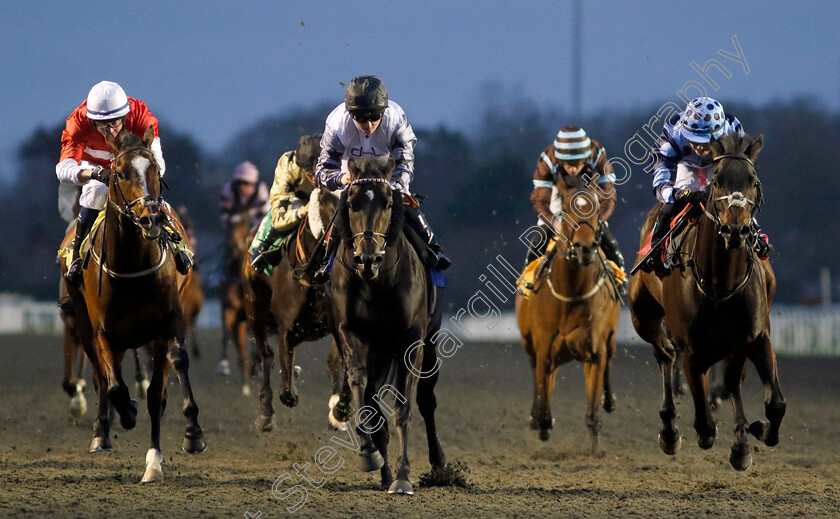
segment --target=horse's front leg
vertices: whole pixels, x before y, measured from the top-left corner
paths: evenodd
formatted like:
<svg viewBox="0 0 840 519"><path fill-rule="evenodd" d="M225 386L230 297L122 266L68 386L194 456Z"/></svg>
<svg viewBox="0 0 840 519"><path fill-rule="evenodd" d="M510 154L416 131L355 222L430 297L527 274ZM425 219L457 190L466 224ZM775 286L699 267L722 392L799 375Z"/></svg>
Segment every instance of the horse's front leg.
<svg viewBox="0 0 840 519"><path fill-rule="evenodd" d="M534 356L532 363L535 389L534 393L535 399L533 404L531 418L532 428L536 427L539 431L539 439L546 442L550 437L549 430L553 428L554 420L551 413L551 399L553 392L555 380L556 365L550 356L551 344L555 338L538 334L533 337Z"/></svg>
<svg viewBox="0 0 840 519"><path fill-rule="evenodd" d="M687 353L684 357L684 369L686 374L694 405L695 413L694 427L698 435L698 444L701 449L710 449L716 440L717 428L712 416L708 395L708 383L707 372L711 364L706 359L702 359L699 355L692 351Z"/></svg>
<svg viewBox="0 0 840 519"><path fill-rule="evenodd" d="M122 379L121 366L125 351L113 351L111 345L103 333L98 333L95 340L98 359L106 384L105 388L100 387L100 391L107 391L110 402L119 415L121 425L124 429L129 430L135 427L138 407L137 401L130 398L128 388Z"/></svg>
<svg viewBox="0 0 840 519"><path fill-rule="evenodd" d="M281 377L281 389L279 395L280 401L286 406L291 408L297 406L299 399L298 392L295 381L294 364L297 344L293 344L290 340L290 332L281 328L278 334L278 350L280 363Z"/></svg>
<svg viewBox="0 0 840 519"><path fill-rule="evenodd" d="M247 397L251 395L251 360L248 353L248 345L246 321L244 315L244 309L237 313L233 332L233 336L236 343L239 365L242 381L242 395Z"/></svg>
<svg viewBox="0 0 840 519"><path fill-rule="evenodd" d="M608 413L612 413L616 408L616 397L612 390L610 372L611 374L612 361L615 355L616 348L615 341L615 333L611 332L607 341L607 349L606 356L607 356L604 368L603 381L603 408Z"/></svg>
<svg viewBox="0 0 840 519"><path fill-rule="evenodd" d="M438 437L436 425L435 414L437 403L434 389L439 376L438 361L435 345L428 340L424 346L424 352L422 362L422 374L430 373L430 375L421 376L417 384L417 401L418 409L425 422L430 464L433 470L443 468L446 463L446 458Z"/></svg>
<svg viewBox="0 0 840 519"><path fill-rule="evenodd" d="M607 362L605 353L596 356L584 362L584 371L587 400L587 408L585 420L586 425L590 432L591 442L591 454L598 454L599 433L602 423L598 414L599 404L599 398L603 388L604 374Z"/></svg>
<svg viewBox="0 0 840 519"><path fill-rule="evenodd" d="M345 322L338 325L338 332L342 355L346 368L347 383L353 396L356 409L361 409L365 404L365 390L368 384L368 373L366 363L367 349L353 332L348 329ZM384 460L374 444L368 431L356 424L356 428L360 443L360 469L364 472L369 472L380 469L384 464Z"/></svg>
<svg viewBox="0 0 840 519"><path fill-rule="evenodd" d="M272 401L273 397L271 385L271 373L273 369L274 354L268 341L267 333L267 329L264 323L254 320L250 326L255 339L255 345L262 369L263 381L259 394L260 400L260 413L255 422L257 429L264 432L273 430L273 422L274 410Z"/></svg>
<svg viewBox="0 0 840 519"><path fill-rule="evenodd" d="M328 357L328 370L332 385L332 394L329 401L329 422L332 427L338 430L346 430L347 425L352 409L352 393L347 379L345 367L336 340L333 339L330 353Z"/></svg>
<svg viewBox="0 0 840 519"><path fill-rule="evenodd" d="M779 431L781 423L786 411L786 401L781 391L775 353L768 335L763 333L751 347L749 357L755 366L765 389L765 414L769 422L763 421L756 421L749 425L749 431L759 440L772 447L779 443Z"/></svg>
<svg viewBox="0 0 840 519"><path fill-rule="evenodd" d="M661 449L665 454L674 455L681 449L682 441L676 422L676 411L674 399L674 387L673 380L674 364L677 352L673 345L664 335L660 334L654 343L654 354L660 368L662 377L663 399L659 414L662 424L658 440Z"/></svg>
<svg viewBox="0 0 840 519"><path fill-rule="evenodd" d="M752 465L752 457L749 450L748 439L748 424L743 405L741 388L745 375L745 368L746 358L742 353L738 353L729 358L724 374L724 384L730 395L734 417L734 428L735 440L732 446L730 456L730 464L737 470L745 470Z"/></svg>
<svg viewBox="0 0 840 519"><path fill-rule="evenodd" d="M70 413L75 418L79 418L85 415L87 410L87 403L83 392L86 386L83 373L85 356L72 329L72 325L69 321L73 317L65 317L63 340L64 366L64 375L62 387L70 398ZM62 307L62 313L66 312Z"/></svg>
<svg viewBox="0 0 840 519"><path fill-rule="evenodd" d="M230 365L227 354L228 345L231 341L232 331L235 319L236 311L232 306L229 294L232 288L226 286L220 287L221 299L221 321L222 325L221 350L220 360L217 369L218 373L226 376L230 375Z"/></svg>
<svg viewBox="0 0 840 519"><path fill-rule="evenodd" d="M150 425L151 445L146 456L146 468L141 482L154 482L163 480L162 466L162 456L160 444L160 433L161 419L165 407L164 392L169 366L169 361L167 357L168 345L166 341L158 340L154 344L154 352L153 357L154 363L152 377L147 390L147 406L150 419Z"/></svg>
<svg viewBox="0 0 840 519"><path fill-rule="evenodd" d="M423 348L414 348L412 353L407 360L404 355L399 355L395 362L394 386L396 393L396 406L395 427L399 449L395 465L395 479L388 489L388 494L403 494L414 495L414 489L409 479L410 465L408 454L408 423L418 377L413 374L419 372L422 367ZM404 344L410 347L423 340L418 330L416 334L410 334Z"/></svg>
<svg viewBox="0 0 840 519"><path fill-rule="evenodd" d="M189 368L189 360L187 352L177 337L173 337L168 342L167 358L176 372L182 389L183 401L183 413L187 420L187 424L182 449L190 454L203 452L206 448L206 444L203 438L203 433L197 419L199 410L192 393L188 372Z"/></svg>

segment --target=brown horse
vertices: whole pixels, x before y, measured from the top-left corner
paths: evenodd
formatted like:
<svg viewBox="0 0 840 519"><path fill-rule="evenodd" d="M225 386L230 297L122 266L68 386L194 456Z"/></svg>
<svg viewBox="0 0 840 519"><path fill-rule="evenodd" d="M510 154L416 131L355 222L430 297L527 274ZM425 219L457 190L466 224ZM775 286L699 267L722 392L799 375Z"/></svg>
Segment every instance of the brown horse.
<svg viewBox="0 0 840 519"><path fill-rule="evenodd" d="M596 454L601 420L597 414L603 392L603 408L609 413L615 409L615 398L610 388L609 373L615 350L615 334L618 325L620 302L609 280L610 269L599 247L598 198L595 192L586 188L568 189L563 196L563 208L553 221L556 244L547 272L528 295L518 291L516 299L516 313L523 347L529 355L534 375L534 399L531 414L531 428L539 430L540 440L548 440L553 423L550 407L558 367L574 359L583 363L587 401L585 420L591 436L591 451Z"/></svg>
<svg viewBox="0 0 840 519"><path fill-rule="evenodd" d="M388 183L396 163L389 154L386 159L379 157L351 159L348 165L351 181L338 208L336 228L343 243L336 254L331 273L331 299L335 330L357 411L355 417L363 472L380 469L382 485L391 493L413 494L414 490L409 480L408 439L407 425L416 386L419 411L425 420L430 462L434 470L443 467L446 459L437 436L434 414L436 402L433 390L437 379L437 357L433 340L440 328L441 300L439 291L432 286L425 267L403 232L403 198L400 190L392 190ZM383 417L380 405L385 392L396 397L394 417L399 448L395 466L396 480L388 461L388 421Z"/></svg>
<svg viewBox="0 0 840 519"><path fill-rule="evenodd" d="M146 396L151 424L151 446L147 454L143 482L161 480L160 422L166 403L166 380L171 366L176 370L183 392L183 412L188 422L182 447L188 453L202 452L206 447L197 419L198 408L192 394L188 373L189 358L183 346L185 325L179 295L189 278L177 273L164 226L167 216L162 209L160 172L150 149L155 134L150 126L142 139L128 132L121 132L117 139L106 137L114 157L103 224L91 232L92 249L81 287L67 287L73 306L79 339L92 365L100 403L90 451L110 450L108 404L113 405L125 430L136 426L137 402L131 399L121 373L121 364L126 350L151 342L154 348L154 373ZM72 238L72 229L65 238L65 244Z"/></svg>
<svg viewBox="0 0 840 519"><path fill-rule="evenodd" d="M270 276L254 270L246 258L242 266L246 313L249 327L256 341L257 356L261 362L264 382L260 391L260 413L255 423L260 430L269 432L273 427L274 409L272 403L271 372L273 367L274 355L268 341L268 333L277 333L280 362L281 386L278 399L289 408L298 404L297 375L295 364L296 351L301 342L321 339L330 333L330 305L326 286L305 286L297 280L295 274L305 266L325 230L323 222L331 219L338 201L337 197L328 191L317 189L311 193L308 216L281 246L281 258ZM337 352L336 344L334 339L328 362L328 370L333 383L333 397L330 401L330 422L335 428L344 429L349 411L349 390L341 391L344 370Z"/></svg>
<svg viewBox="0 0 840 519"><path fill-rule="evenodd" d="M659 437L660 448L667 454L677 453L682 442L676 423L672 381L673 365L677 350L683 353L685 371L695 408L695 428L701 449L711 448L716 438L717 430L710 411L707 372L715 363L725 359L724 385L730 394L735 418L735 441L731 449L730 462L735 469L744 470L753 463L747 440L748 432L770 447L778 444L780 424L787 406L780 389L775 355L770 338L770 304L775 291L775 277L769 262L757 260L750 238L750 221L762 203L762 189L753 165L763 145L763 139L732 135L711 143L710 158L714 166L714 174L706 188L707 200L696 212L699 221L683 233L681 253L672 272L661 281L653 274L638 272L630 279L628 297L634 326L640 337L654 346L654 353L662 372L663 402L660 413L663 424ZM769 422L757 421L748 425L743 406L741 392L747 358L752 361L765 388L765 412ZM642 242L646 242L657 213L658 205L649 214L641 231Z"/></svg>
<svg viewBox="0 0 840 519"><path fill-rule="evenodd" d="M64 277L60 275L59 300L60 314L63 324L63 355L64 365L62 387L70 398L70 413L75 418L79 418L85 415L87 411L87 403L84 393L86 382L84 375L86 359L76 328L76 320L73 309L73 304L67 289L67 285Z"/></svg>
<svg viewBox="0 0 840 519"><path fill-rule="evenodd" d="M248 354L247 317L245 307L245 297L243 287L243 264L247 264L249 259L248 248L250 237L251 220L248 211L244 211L231 215L225 240L226 252L221 271L221 277L218 288L221 306L222 332L221 358L218 369L219 373L226 375L230 373L229 362L227 356L228 345L233 343L238 354L239 367L242 380L242 396L251 396L251 360Z"/></svg>

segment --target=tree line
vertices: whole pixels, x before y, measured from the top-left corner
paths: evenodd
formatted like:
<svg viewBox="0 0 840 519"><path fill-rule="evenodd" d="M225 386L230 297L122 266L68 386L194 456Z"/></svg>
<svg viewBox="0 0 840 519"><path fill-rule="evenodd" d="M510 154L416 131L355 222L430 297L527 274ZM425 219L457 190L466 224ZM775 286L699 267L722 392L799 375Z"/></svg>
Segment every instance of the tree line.
<svg viewBox="0 0 840 519"><path fill-rule="evenodd" d="M643 106L633 112L602 111L574 120L559 111L540 107L533 100L495 97L490 92L467 132L442 126L429 128L417 127L416 172L411 190L427 196L423 209L455 264L448 272L449 284L446 297L453 309L462 306L482 285L477 276L499 254L518 268L527 252L519 236L537 220L528 200L532 188L531 179L540 152L552 142L559 127L576 123L604 145L610 156L625 156L626 143L656 115L657 105ZM840 201L840 177L833 170L840 161L840 117L812 99L804 98L759 105L725 103L727 111L736 115L750 134L764 134L765 145L756 166L763 183L766 201L758 218L777 250L772 260L778 279L777 303L810 304L819 300L819 269L834 266L840 249L840 224L831 214ZM160 131L167 168L166 179L171 189L163 194L172 205L186 206L196 223L198 239L197 253L205 280L211 279L221 257L218 196L236 164L246 159L258 165L262 180L270 185L278 157L296 146L300 134L322 132L324 120L334 105L320 104L264 118L234 136L222 150L207 150L191 136L167 124L162 113ZM66 225L57 212L57 187L54 170L58 158L63 120L53 126L34 130L18 147L19 168L14 185L0 195L6 218L0 229L0 278L3 291L29 294L44 300L57 298L58 274L55 256ZM636 165L628 179L617 187L619 202L610 223L630 266L639 247L639 229L654 200L650 175ZM207 285L208 296L212 297L212 282Z"/></svg>

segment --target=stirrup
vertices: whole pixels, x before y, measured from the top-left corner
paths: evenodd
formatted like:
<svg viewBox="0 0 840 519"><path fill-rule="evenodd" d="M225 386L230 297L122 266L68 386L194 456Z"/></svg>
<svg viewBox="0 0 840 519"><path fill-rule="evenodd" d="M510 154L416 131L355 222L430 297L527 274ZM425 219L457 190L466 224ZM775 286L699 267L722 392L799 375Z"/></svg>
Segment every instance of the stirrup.
<svg viewBox="0 0 840 519"><path fill-rule="evenodd" d="M319 268L312 276L311 280L309 280L311 285L324 285L330 278L329 267L330 263L329 258L326 258Z"/></svg>
<svg viewBox="0 0 840 519"><path fill-rule="evenodd" d="M81 257L77 257L72 261L70 266L64 276L66 281L70 284L74 286L79 286L83 278L83 265Z"/></svg>

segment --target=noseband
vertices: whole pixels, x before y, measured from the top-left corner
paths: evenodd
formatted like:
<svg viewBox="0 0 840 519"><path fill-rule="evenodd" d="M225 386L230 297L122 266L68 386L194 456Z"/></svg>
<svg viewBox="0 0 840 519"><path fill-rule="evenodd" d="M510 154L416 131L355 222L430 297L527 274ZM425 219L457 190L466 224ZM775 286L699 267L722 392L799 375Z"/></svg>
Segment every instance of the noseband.
<svg viewBox="0 0 840 519"><path fill-rule="evenodd" d="M159 215L162 202L162 197L155 197L149 194L129 201L123 191L118 180L116 180L115 187L122 199L121 203L113 202L117 210L120 214L133 222L135 226L140 227L140 218L133 208L139 206L141 211L147 207L152 215ZM117 163L118 159L130 152L144 152L151 156L151 161L154 162L155 158L147 148L138 146L136 147L131 147L121 151L111 162L111 167L112 171L117 171L112 168ZM148 187L146 189L148 194Z"/></svg>

